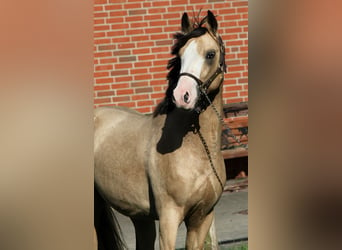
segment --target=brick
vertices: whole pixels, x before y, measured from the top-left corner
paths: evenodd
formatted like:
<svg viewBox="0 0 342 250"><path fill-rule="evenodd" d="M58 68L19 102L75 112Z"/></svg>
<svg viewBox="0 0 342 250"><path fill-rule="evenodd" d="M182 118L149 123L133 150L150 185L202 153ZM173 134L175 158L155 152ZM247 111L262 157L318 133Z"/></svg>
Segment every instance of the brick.
<svg viewBox="0 0 342 250"><path fill-rule="evenodd" d="M179 13L166 13L164 14L163 15L163 19L176 19L181 20L181 14ZM175 3L174 5L176 5Z"/></svg>
<svg viewBox="0 0 342 250"><path fill-rule="evenodd" d="M135 48L135 44L133 43L121 43L119 44L118 45L118 49L124 49Z"/></svg>
<svg viewBox="0 0 342 250"><path fill-rule="evenodd" d="M243 71L244 70L244 66L243 65L241 66L233 66L229 67L229 71L232 72L239 71Z"/></svg>
<svg viewBox="0 0 342 250"><path fill-rule="evenodd" d="M134 75L133 77L135 81L143 80L147 80L151 77L150 76L146 74L140 75L141 74L137 75Z"/></svg>
<svg viewBox="0 0 342 250"><path fill-rule="evenodd" d="M161 20L162 19L162 15L160 14L157 14L153 15L146 15L144 16L144 20L148 21L149 20L154 20L158 19Z"/></svg>
<svg viewBox="0 0 342 250"><path fill-rule="evenodd" d="M131 100L130 96L114 96L116 97L112 97L112 101L115 102L126 102Z"/></svg>
<svg viewBox="0 0 342 250"><path fill-rule="evenodd" d="M135 103L133 102L123 102L119 104L121 105L119 106L129 107L127 108L132 108L136 107Z"/></svg>
<svg viewBox="0 0 342 250"><path fill-rule="evenodd" d="M98 50L102 51L105 50L111 50L116 49L116 45L100 45L102 46L98 46Z"/></svg>
<svg viewBox="0 0 342 250"><path fill-rule="evenodd" d="M112 6L105 6L106 10L113 10L115 11L110 11L109 14L109 16L113 17L126 16L127 14L127 10L122 10L116 11L116 9L111 7L114 7ZM109 7L111 8L106 8Z"/></svg>
<svg viewBox="0 0 342 250"><path fill-rule="evenodd" d="M133 67L133 64L131 63L119 63L121 64L116 64L115 67L115 69L129 69Z"/></svg>
<svg viewBox="0 0 342 250"><path fill-rule="evenodd" d="M94 72L94 76L95 78L102 77L108 77L109 76L109 72Z"/></svg>
<svg viewBox="0 0 342 250"><path fill-rule="evenodd" d="M142 88L137 88L135 89L135 93L138 93L136 94L141 93L151 93L152 91L152 87L146 87Z"/></svg>
<svg viewBox="0 0 342 250"><path fill-rule="evenodd" d="M143 6L144 8L148 8L152 6L152 5L151 1L147 1L149 2L143 2Z"/></svg>
<svg viewBox="0 0 342 250"><path fill-rule="evenodd" d="M133 36L132 39L133 42L137 41L148 40L149 40L149 36L147 35L141 35L139 36Z"/></svg>
<svg viewBox="0 0 342 250"><path fill-rule="evenodd" d="M126 35L138 35L143 34L145 33L144 29L129 29L127 30L126 31Z"/></svg>
<svg viewBox="0 0 342 250"><path fill-rule="evenodd" d="M240 53L236 56L238 56L238 58L243 58L248 57L248 53Z"/></svg>
<svg viewBox="0 0 342 250"><path fill-rule="evenodd" d="M111 85L111 88L114 89L119 89L128 88L129 86L129 84L127 83L115 83Z"/></svg>
<svg viewBox="0 0 342 250"><path fill-rule="evenodd" d="M144 42L139 42L137 43L137 47L151 47L155 44L154 43L153 41L148 41Z"/></svg>
<svg viewBox="0 0 342 250"><path fill-rule="evenodd" d="M154 33L161 33L162 32L162 28L160 27L157 27L153 28L149 28L145 29L145 33L149 34Z"/></svg>
<svg viewBox="0 0 342 250"><path fill-rule="evenodd" d="M101 5L94 5L94 10L93 8L94 12L98 12L103 11L103 6Z"/></svg>
<svg viewBox="0 0 342 250"><path fill-rule="evenodd" d="M105 103L108 103L112 100L109 98L98 98L94 99L94 101L95 104Z"/></svg>
<svg viewBox="0 0 342 250"><path fill-rule="evenodd" d="M106 70L112 70L113 69L113 65L98 65L100 66L95 66L95 70L97 71Z"/></svg>
<svg viewBox="0 0 342 250"><path fill-rule="evenodd" d="M149 107L142 107L144 108L139 107L135 109L138 110L136 111L143 113L152 113L152 109Z"/></svg>
<svg viewBox="0 0 342 250"><path fill-rule="evenodd" d="M105 23L105 19L94 19L94 25L98 25L103 24Z"/></svg>
<svg viewBox="0 0 342 250"><path fill-rule="evenodd" d="M112 52L97 52L99 53L94 53L94 57L107 57L112 56Z"/></svg>
<svg viewBox="0 0 342 250"><path fill-rule="evenodd" d="M130 24L130 28L140 28L145 27L148 25L144 22L133 22L131 23Z"/></svg>
<svg viewBox="0 0 342 250"><path fill-rule="evenodd" d="M132 98L133 101L147 99L149 99L149 95L147 94L143 94L139 95L133 95Z"/></svg>
<svg viewBox="0 0 342 250"><path fill-rule="evenodd" d="M129 28L129 24L127 23L117 23L119 24L115 24L111 25L111 29L116 30L116 29L123 30L127 29Z"/></svg>
<svg viewBox="0 0 342 250"><path fill-rule="evenodd" d="M152 8L148 10L149 15L150 14L161 13L165 13L166 12L166 8ZM172 4L174 4L173 2Z"/></svg>
<svg viewBox="0 0 342 250"><path fill-rule="evenodd" d="M126 18L125 16L125 21L128 22L138 22L143 20L143 17L141 16L127 16Z"/></svg>
<svg viewBox="0 0 342 250"><path fill-rule="evenodd" d="M239 96L248 96L248 91L240 91L239 94Z"/></svg>
<svg viewBox="0 0 342 250"><path fill-rule="evenodd" d="M158 46L160 47L156 47L152 48L152 53L161 53L165 52L168 53L170 49L169 46Z"/></svg>
<svg viewBox="0 0 342 250"><path fill-rule="evenodd" d="M117 17L113 18L107 18L106 21L108 23L121 23L125 20L124 19L123 17Z"/></svg>
<svg viewBox="0 0 342 250"><path fill-rule="evenodd" d="M121 11L123 7L122 6L121 4L111 4L104 6L104 7L106 11L114 10L118 10L116 11L120 10Z"/></svg>
<svg viewBox="0 0 342 250"><path fill-rule="evenodd" d="M165 97L165 94L163 93L153 93L152 95L151 93L151 98L155 99L159 99L159 100Z"/></svg>
<svg viewBox="0 0 342 250"><path fill-rule="evenodd" d="M131 55L131 51L129 50L117 50L119 51L114 51L113 54L115 56L120 56Z"/></svg>
<svg viewBox="0 0 342 250"><path fill-rule="evenodd" d="M226 34L227 33L238 33L242 32L242 28L240 27L235 27L233 28L228 28L224 30Z"/></svg>
<svg viewBox="0 0 342 250"><path fill-rule="evenodd" d="M248 83L248 78L239 78L238 81L239 85L240 84Z"/></svg>
<svg viewBox="0 0 342 250"><path fill-rule="evenodd" d="M151 80L150 83L151 86L157 86L163 84L163 82L159 79L157 80Z"/></svg>
<svg viewBox="0 0 342 250"><path fill-rule="evenodd" d="M150 106L154 104L155 103L151 100L146 100L142 101L138 101L137 104L139 106Z"/></svg>
<svg viewBox="0 0 342 250"><path fill-rule="evenodd" d="M97 92L97 96L99 97L110 96L114 95L114 91L99 91L101 92Z"/></svg>
<svg viewBox="0 0 342 250"><path fill-rule="evenodd" d="M166 70L167 60L154 60L153 62L153 66L159 66L163 65Z"/></svg>
<svg viewBox="0 0 342 250"><path fill-rule="evenodd" d="M130 76L125 76L123 77L118 77L114 78L115 80L115 82L129 82L133 80L134 79Z"/></svg>
<svg viewBox="0 0 342 250"><path fill-rule="evenodd" d="M150 37L151 40L158 40L167 39L171 41L172 41L167 34L151 34Z"/></svg>
<svg viewBox="0 0 342 250"><path fill-rule="evenodd" d="M236 1L232 3L233 8L234 7L247 6L248 6L248 1Z"/></svg>
<svg viewBox="0 0 342 250"><path fill-rule="evenodd" d="M94 26L94 31L100 31L109 30L110 28L110 26L108 25L98 25Z"/></svg>
<svg viewBox="0 0 342 250"><path fill-rule="evenodd" d="M135 82L131 82L130 86L133 88L140 87L145 87L149 85L147 81L133 81ZM143 80L145 80L144 78Z"/></svg>
<svg viewBox="0 0 342 250"><path fill-rule="evenodd" d="M169 1L162 1L158 0L160 1L153 1L152 4L153 7L168 6L170 5Z"/></svg>
<svg viewBox="0 0 342 250"><path fill-rule="evenodd" d="M110 85L95 85L94 87L94 91L103 90L109 90L110 89Z"/></svg>
<svg viewBox="0 0 342 250"><path fill-rule="evenodd" d="M124 43L130 42L130 37L119 37L115 38L112 38L111 41L113 43L121 43L119 44Z"/></svg>
<svg viewBox="0 0 342 250"><path fill-rule="evenodd" d="M150 60L154 60L155 59L155 55L153 54L147 54L149 55L144 55L138 56L139 61Z"/></svg>
<svg viewBox="0 0 342 250"><path fill-rule="evenodd" d="M241 85L237 85L233 86L227 86L223 89L227 92L234 91L240 91L242 89Z"/></svg>
<svg viewBox="0 0 342 250"><path fill-rule="evenodd" d="M107 83L112 83L113 82L113 78L98 78L94 81L98 84Z"/></svg>
<svg viewBox="0 0 342 250"><path fill-rule="evenodd" d="M138 9L142 8L142 4L140 3L129 3L131 4L126 4L123 6L125 10L126 9Z"/></svg>
<svg viewBox="0 0 342 250"><path fill-rule="evenodd" d="M94 14L94 18L106 17L109 15L105 12L95 12Z"/></svg>
<svg viewBox="0 0 342 250"><path fill-rule="evenodd" d="M134 65L134 67L148 67L152 66L152 62L150 61L145 61L141 62L136 62Z"/></svg>
<svg viewBox="0 0 342 250"><path fill-rule="evenodd" d="M121 62L123 62L136 61L136 56L127 56L125 57L120 57L119 60Z"/></svg>
<svg viewBox="0 0 342 250"><path fill-rule="evenodd" d="M234 8L222 8L224 9L219 9L218 12L219 15L232 14L236 13L236 9Z"/></svg>
<svg viewBox="0 0 342 250"><path fill-rule="evenodd" d="M223 97L226 98L236 97L239 95L237 93L239 92L226 92L228 93L223 93Z"/></svg>
<svg viewBox="0 0 342 250"><path fill-rule="evenodd" d="M129 15L145 15L147 13L146 9L133 9L135 10L130 9L128 12Z"/></svg>
<svg viewBox="0 0 342 250"><path fill-rule="evenodd" d="M156 46L173 45L172 44L174 43L170 40L159 40L161 41L156 41ZM167 48L167 51L169 51L169 48Z"/></svg>
<svg viewBox="0 0 342 250"><path fill-rule="evenodd" d="M111 71L111 76L127 75L128 75L128 70L114 70L116 71Z"/></svg>
<svg viewBox="0 0 342 250"><path fill-rule="evenodd" d="M176 5L187 5L188 4L188 0L172 0L172 4L173 6Z"/></svg>
<svg viewBox="0 0 342 250"><path fill-rule="evenodd" d="M149 26L163 26L167 25L167 21L163 20L158 20L160 21L151 21L149 22Z"/></svg>
<svg viewBox="0 0 342 250"><path fill-rule="evenodd" d="M117 58L110 57L112 58L101 58L100 60L100 64L104 64L115 63L118 61Z"/></svg>
<svg viewBox="0 0 342 250"><path fill-rule="evenodd" d="M107 36L110 37L114 36L115 37L120 37L124 36L125 32L124 34L124 30L114 30L116 31L111 31L107 32Z"/></svg>
<svg viewBox="0 0 342 250"><path fill-rule="evenodd" d="M133 94L133 89L120 89L116 91L117 95L129 95Z"/></svg>
<svg viewBox="0 0 342 250"><path fill-rule="evenodd" d="M133 74L147 74L147 68L141 68L135 69L137 68L132 68L131 70L130 68L130 73Z"/></svg>
<svg viewBox="0 0 342 250"><path fill-rule="evenodd" d="M148 70L152 73L157 72L166 72L166 70L164 66L162 67L153 67Z"/></svg>
<svg viewBox="0 0 342 250"><path fill-rule="evenodd" d="M111 42L112 41L108 38L103 38L105 39L94 39L94 44L106 44Z"/></svg>
<svg viewBox="0 0 342 250"><path fill-rule="evenodd" d="M132 53L136 55L137 54L144 54L152 52L150 50L150 48L141 48L139 49L134 49L133 48Z"/></svg>
<svg viewBox="0 0 342 250"><path fill-rule="evenodd" d="M241 20L243 21L238 21L238 25L241 26L248 26L248 20Z"/></svg>
<svg viewBox="0 0 342 250"><path fill-rule="evenodd" d="M159 79L157 78L164 79L165 79L167 74L167 72L163 73L156 73L152 75L153 79Z"/></svg>

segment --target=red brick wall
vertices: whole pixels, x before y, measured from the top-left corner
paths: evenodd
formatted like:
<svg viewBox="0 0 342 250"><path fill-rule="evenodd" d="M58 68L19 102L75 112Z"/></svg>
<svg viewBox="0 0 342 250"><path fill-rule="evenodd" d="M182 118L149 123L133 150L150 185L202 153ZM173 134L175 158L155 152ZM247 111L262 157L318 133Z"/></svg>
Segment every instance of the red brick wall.
<svg viewBox="0 0 342 250"><path fill-rule="evenodd" d="M231 103L248 101L248 1L207 0L95 0L94 11L94 106L108 106L113 105L128 106L144 113L151 113L159 101L163 98L167 85L166 78L167 72L166 68L167 62L171 57L172 38L174 33L180 30L180 20L182 15L186 10L191 18L193 11L197 14L202 7L202 17L209 8L217 17L219 28L219 32L226 45L226 62L229 70L225 75L223 98L225 103Z"/></svg>

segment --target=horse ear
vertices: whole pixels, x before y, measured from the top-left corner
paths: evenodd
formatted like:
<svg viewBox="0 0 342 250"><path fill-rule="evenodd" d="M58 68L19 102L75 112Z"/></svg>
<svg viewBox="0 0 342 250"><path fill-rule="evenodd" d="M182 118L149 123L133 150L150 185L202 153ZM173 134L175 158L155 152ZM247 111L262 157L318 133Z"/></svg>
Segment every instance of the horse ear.
<svg viewBox="0 0 342 250"><path fill-rule="evenodd" d="M188 33L191 32L191 26L189 18L186 12L185 11L182 17L181 24L182 30L184 33Z"/></svg>
<svg viewBox="0 0 342 250"><path fill-rule="evenodd" d="M213 13L209 10L208 9L207 16L207 22L209 26L209 30L214 34L216 34L217 29L218 25L217 21Z"/></svg>

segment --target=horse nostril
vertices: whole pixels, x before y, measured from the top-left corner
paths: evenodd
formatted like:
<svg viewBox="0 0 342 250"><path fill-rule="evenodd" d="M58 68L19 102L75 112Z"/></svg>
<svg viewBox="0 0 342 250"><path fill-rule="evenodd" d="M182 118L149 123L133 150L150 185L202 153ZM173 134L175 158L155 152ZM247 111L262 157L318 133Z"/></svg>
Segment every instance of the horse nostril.
<svg viewBox="0 0 342 250"><path fill-rule="evenodd" d="M184 102L188 104L190 101L189 94L187 91L184 96Z"/></svg>

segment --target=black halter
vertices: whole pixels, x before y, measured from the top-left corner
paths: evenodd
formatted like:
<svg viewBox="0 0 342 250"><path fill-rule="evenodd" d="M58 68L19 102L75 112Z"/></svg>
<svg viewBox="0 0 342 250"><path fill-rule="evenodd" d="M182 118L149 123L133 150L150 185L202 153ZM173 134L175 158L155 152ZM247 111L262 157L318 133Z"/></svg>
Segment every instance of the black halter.
<svg viewBox="0 0 342 250"><path fill-rule="evenodd" d="M195 109L197 113L200 113L207 108L208 104L209 106L211 104L207 102L207 97L208 95L207 90L215 79L216 79L218 75L219 75L224 72L223 71L221 67L218 67L217 69L211 76L208 80L204 82L192 74L187 72L184 72L179 74L179 78L182 76L187 76L195 80L199 86L200 94L199 98L197 102L197 106ZM223 80L223 78L221 79L220 85L222 84Z"/></svg>

